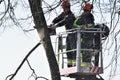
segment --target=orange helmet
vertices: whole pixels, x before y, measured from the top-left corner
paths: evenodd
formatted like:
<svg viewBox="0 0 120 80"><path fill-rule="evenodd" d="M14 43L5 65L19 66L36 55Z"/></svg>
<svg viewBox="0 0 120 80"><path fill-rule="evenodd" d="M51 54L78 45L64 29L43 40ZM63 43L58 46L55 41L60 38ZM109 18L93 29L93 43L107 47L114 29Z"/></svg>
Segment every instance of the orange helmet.
<svg viewBox="0 0 120 80"><path fill-rule="evenodd" d="M83 8L84 11L91 11L89 10L93 9L93 5L89 3L86 3Z"/></svg>
<svg viewBox="0 0 120 80"><path fill-rule="evenodd" d="M70 2L68 0L64 0L61 4L61 5L63 9L68 8L70 8Z"/></svg>

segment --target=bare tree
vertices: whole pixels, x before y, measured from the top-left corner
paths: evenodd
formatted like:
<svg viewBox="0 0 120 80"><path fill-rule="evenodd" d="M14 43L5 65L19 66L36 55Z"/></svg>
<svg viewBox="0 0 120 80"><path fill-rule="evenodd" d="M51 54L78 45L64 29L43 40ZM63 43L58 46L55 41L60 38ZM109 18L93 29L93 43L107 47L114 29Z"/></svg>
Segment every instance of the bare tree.
<svg viewBox="0 0 120 80"><path fill-rule="evenodd" d="M47 25L45 20L44 15L41 4L42 4L41 1L42 0L29 0L29 2L31 10L34 20L35 25L38 33L45 49L49 64L51 72L52 80L60 80L60 75L58 66L54 53L51 43L50 37L48 32L47 29Z"/></svg>
<svg viewBox="0 0 120 80"><path fill-rule="evenodd" d="M60 77L58 65L55 57L51 43L50 37L48 32L47 27L46 21L44 16L47 14L51 15L51 13L49 12L55 11L56 14L58 12L54 10L61 4L59 3L63 0L54 0L59 2L55 3L57 4L53 4L51 5L44 0L27 0L29 1L29 5L23 0L17 1L19 0L10 1L12 0L0 0L0 8L2 5L3 9L3 10L0 11L0 27L4 29L9 26L16 25L16 26L21 28L23 31L27 31L23 29L26 27L23 27L23 21L31 20L32 22L32 18L34 19L34 23L42 43L46 51L46 56L47 56L51 71L52 79L53 80L60 80ZM120 11L120 1L118 0L91 0L91 4L92 2L94 7L93 14L97 17L96 19L105 23L109 26L110 30L110 34L108 38L103 42L104 44L103 50L105 54L106 55L111 57L109 61L109 64L105 65L105 69L111 68L110 75L110 79L112 80L113 75L116 76L114 75L118 72L115 70L119 69L119 65L118 61L120 58L119 59L120 53L120 43L119 45L120 31L119 25L120 23L119 19ZM30 14L25 17L20 18L20 16L18 19L18 16L15 11L15 10L18 6L19 3L21 3L24 8L28 10L31 10L32 15ZM72 7L78 8L79 11L76 11L80 13L81 11L82 0L70 0L72 4ZM43 2L45 6L44 7L40 6L42 5L42 1ZM29 6L30 4L30 8Z"/></svg>

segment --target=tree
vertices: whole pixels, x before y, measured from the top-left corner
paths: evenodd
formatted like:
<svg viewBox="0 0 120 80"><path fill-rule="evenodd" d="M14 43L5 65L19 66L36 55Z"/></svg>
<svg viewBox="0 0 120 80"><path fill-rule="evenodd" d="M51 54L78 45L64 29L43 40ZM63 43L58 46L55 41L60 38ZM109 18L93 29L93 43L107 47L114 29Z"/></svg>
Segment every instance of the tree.
<svg viewBox="0 0 120 80"><path fill-rule="evenodd" d="M54 53L51 42L49 34L47 29L47 25L45 20L43 11L41 5L41 3L42 5L41 0L29 0L29 3L31 10L32 15L34 20L35 26L35 27L37 30L39 37L40 35L41 42L43 45L45 49L47 57L50 67L51 72L52 80L60 80L60 76L59 69L56 58L54 54ZM13 76L9 79L12 80L13 79L16 74L17 73L13 74Z"/></svg>
<svg viewBox="0 0 120 80"><path fill-rule="evenodd" d="M34 20L35 26L42 42L45 49L49 64L50 64L50 68L51 72L52 80L60 80L60 75L58 66L54 53L51 43L50 37L48 32L47 29L47 25L45 20L43 11L41 5L41 3L42 5L41 0L29 0L29 2L31 10Z"/></svg>
<svg viewBox="0 0 120 80"><path fill-rule="evenodd" d="M119 55L119 51L120 47L119 42L119 35L120 31L119 24L119 12L120 1L118 0L91 0L91 1L93 4L94 8L93 12L97 18L95 18L99 21L101 21L108 24L110 29L110 33L109 37L104 43L104 48L103 48L106 55L111 57L110 60L109 64L105 65L106 66L105 69L111 68L110 74L110 79L114 76L111 76L111 75L115 75L117 69L119 64L118 65ZM49 62L52 75L52 78L57 80L61 79L59 78L59 74L57 71L59 70L57 66L57 62L56 61L54 53L53 55L53 50L51 44L49 36L47 31L47 27L46 22L44 17L45 13L51 12L53 10L59 5L61 0L54 0L59 2L56 7L52 7L55 5L50 5L44 0L42 0L46 5L43 9L40 5L41 5L41 0L30 0L29 1L31 5L31 8L32 16L30 15L25 18L23 18L21 19L24 20L31 19L33 15L33 17L35 24L37 30L41 40L42 40L42 44L43 43L46 50L46 54L48 58L48 62ZM22 27L20 28L24 31L23 27L20 25L24 23L22 22L20 23L18 18L16 17L16 13L14 12L19 2L24 2L23 0L17 1L19 0L14 0L14 2L13 2L10 0L1 0L0 2L1 6L4 6L4 11L1 11L0 18L0 25L4 27L5 28L9 26L10 26L9 22L11 22L18 27ZM80 10L79 9L82 7L78 7L82 5L82 2L79 0L70 0L72 4L73 7L76 7L72 10L74 11L74 9L78 8L78 9L79 11L75 11L78 12L77 15L80 13ZM53 70L52 66L56 66L55 70L54 68ZM53 58L52 61L50 56L54 57ZM44 10L45 7L46 9L46 11L42 11ZM56 73L58 74L57 76L56 76L55 72ZM4 23L9 23L7 25ZM110 16L109 17L109 18L106 17ZM77 7L75 6L77 5ZM29 7L28 5L27 7ZM41 21L38 21L39 20ZM51 52L48 52L49 51ZM113 53L115 54L112 54Z"/></svg>
<svg viewBox="0 0 120 80"><path fill-rule="evenodd" d="M48 34L47 26L44 15L41 4L42 4L41 0L28 0L29 2L30 7L31 11L34 21L35 27L41 40L40 41L43 45L45 49L47 58L49 63L51 72L52 80L60 80L60 76L59 69L56 58L54 54L54 53L51 42L49 32ZM11 80L13 79L22 65L28 57L30 54L28 54L22 62L21 65L20 65L15 73L9 76L13 76L9 79ZM12 9L14 8L12 6L8 6L8 9L6 12L10 9L9 8ZM8 5L11 5L10 0L8 0ZM14 16L11 16L12 21L13 20L16 18L12 18ZM34 48L30 53L35 49L35 48ZM38 45L40 44L36 45L37 48Z"/></svg>

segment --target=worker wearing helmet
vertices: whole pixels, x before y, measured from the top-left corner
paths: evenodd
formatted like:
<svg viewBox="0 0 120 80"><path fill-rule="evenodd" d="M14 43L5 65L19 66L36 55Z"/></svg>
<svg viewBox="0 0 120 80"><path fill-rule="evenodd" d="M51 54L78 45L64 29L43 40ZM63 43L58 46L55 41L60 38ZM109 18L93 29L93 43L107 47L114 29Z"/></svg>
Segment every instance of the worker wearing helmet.
<svg viewBox="0 0 120 80"><path fill-rule="evenodd" d="M87 3L83 6L83 10L86 11L91 11L92 8L93 10L93 5L89 3Z"/></svg>
<svg viewBox="0 0 120 80"><path fill-rule="evenodd" d="M85 30L85 28L93 28L94 26L94 17L91 12L92 8L93 10L93 5L89 3L85 3L85 5L83 7L83 13L79 16L78 16L74 22L74 26L76 26L77 27ZM94 33L81 33L81 48L84 49L89 49L93 48L93 43ZM91 62L91 56L93 55L89 54L92 52L88 51L84 50L86 51L81 51L82 55L82 62L89 63Z"/></svg>
<svg viewBox="0 0 120 80"><path fill-rule="evenodd" d="M68 0L64 0L61 4L61 6L63 10L63 12L59 15L57 15L59 16L55 18L52 22L53 26L51 26L51 28L55 28L60 27L65 25L65 27L68 31L68 29L72 29L73 27L73 23L75 19L75 17L71 10L70 9L70 2Z"/></svg>
<svg viewBox="0 0 120 80"><path fill-rule="evenodd" d="M92 8L93 10L93 5L89 3L86 3L83 7L83 13L79 16L77 18L74 23L75 27L76 26L84 25L83 26L85 25L86 27L93 26L94 26L94 17L91 12Z"/></svg>
<svg viewBox="0 0 120 80"><path fill-rule="evenodd" d="M68 30L74 28L73 25L75 18L75 17L70 8L70 2L68 0L64 0L61 4L61 6L63 10L63 12L55 18L52 22L52 26L50 28L54 29L58 27L65 26L66 30ZM68 34L67 38L66 39L66 50L70 50L75 49L76 45L75 47L75 35L73 34ZM75 60L76 59L76 55L75 52L69 52L67 53L68 67L70 67L74 64L72 64L73 58Z"/></svg>

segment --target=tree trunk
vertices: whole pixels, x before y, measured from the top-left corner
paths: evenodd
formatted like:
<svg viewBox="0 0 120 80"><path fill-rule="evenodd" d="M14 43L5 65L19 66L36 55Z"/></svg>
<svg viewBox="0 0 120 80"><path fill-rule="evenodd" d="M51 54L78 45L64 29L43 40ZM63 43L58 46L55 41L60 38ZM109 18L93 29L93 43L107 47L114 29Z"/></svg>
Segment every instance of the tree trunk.
<svg viewBox="0 0 120 80"><path fill-rule="evenodd" d="M61 80L60 77L59 69L55 55L53 50L49 34L47 28L47 26L44 15L41 5L41 0L28 0L29 2L29 3L31 10L35 25L36 28L41 41L45 49L46 53L46 54L50 68L52 80Z"/></svg>

